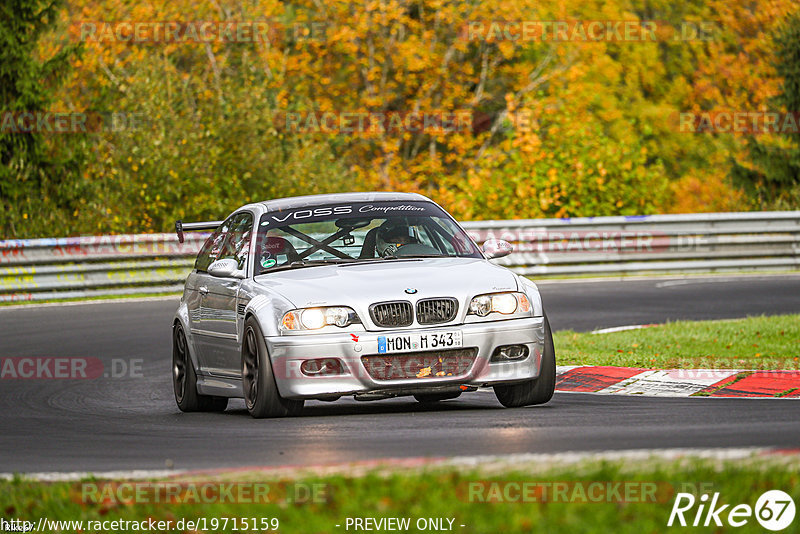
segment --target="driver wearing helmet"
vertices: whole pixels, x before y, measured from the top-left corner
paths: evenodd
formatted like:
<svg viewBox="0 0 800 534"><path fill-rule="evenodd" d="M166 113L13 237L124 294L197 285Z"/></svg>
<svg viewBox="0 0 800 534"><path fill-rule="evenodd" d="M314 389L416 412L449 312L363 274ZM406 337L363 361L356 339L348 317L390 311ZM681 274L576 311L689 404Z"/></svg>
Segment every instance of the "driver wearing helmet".
<svg viewBox="0 0 800 534"><path fill-rule="evenodd" d="M419 243L413 233L411 227L400 224L390 224L385 223L378 228L376 239L376 251L380 257L384 257L394 255L400 247L409 244Z"/></svg>

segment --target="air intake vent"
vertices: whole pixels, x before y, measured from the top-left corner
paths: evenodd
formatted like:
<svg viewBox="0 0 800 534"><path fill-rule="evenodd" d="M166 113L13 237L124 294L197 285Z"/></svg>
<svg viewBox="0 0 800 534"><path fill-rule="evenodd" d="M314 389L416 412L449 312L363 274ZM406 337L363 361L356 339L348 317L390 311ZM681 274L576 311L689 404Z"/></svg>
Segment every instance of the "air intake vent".
<svg viewBox="0 0 800 534"><path fill-rule="evenodd" d="M452 379L466 375L473 366L477 356L478 348L464 348L460 349L450 349L442 351L428 351L386 355L382 354L362 356L361 360L368 374L376 380L412 379L416 378L426 380L441 378L447 378Z"/></svg>
<svg viewBox="0 0 800 534"><path fill-rule="evenodd" d="M411 325L413 321L413 309L411 303L406 301L398 301L394 302L388 302L373 304L370 308L370 313L373 320L378 327L403 327Z"/></svg>
<svg viewBox="0 0 800 534"><path fill-rule="evenodd" d="M245 313L246 303L240 303L238 304L237 305L237 311L239 315L244 315Z"/></svg>
<svg viewBox="0 0 800 534"><path fill-rule="evenodd" d="M449 322L455 318L458 307L457 299L443 298L441 299L430 299L420 300L416 305L417 320L420 324L427 325L437 324Z"/></svg>

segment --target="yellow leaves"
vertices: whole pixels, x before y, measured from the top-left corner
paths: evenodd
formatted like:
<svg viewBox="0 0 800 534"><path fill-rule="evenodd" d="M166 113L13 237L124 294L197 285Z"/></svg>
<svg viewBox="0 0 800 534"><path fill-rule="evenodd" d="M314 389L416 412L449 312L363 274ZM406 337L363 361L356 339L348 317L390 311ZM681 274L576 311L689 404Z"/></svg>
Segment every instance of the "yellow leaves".
<svg viewBox="0 0 800 534"><path fill-rule="evenodd" d="M506 60L510 60L514 55L516 49L516 45L509 41L501 41L498 45L498 49Z"/></svg>

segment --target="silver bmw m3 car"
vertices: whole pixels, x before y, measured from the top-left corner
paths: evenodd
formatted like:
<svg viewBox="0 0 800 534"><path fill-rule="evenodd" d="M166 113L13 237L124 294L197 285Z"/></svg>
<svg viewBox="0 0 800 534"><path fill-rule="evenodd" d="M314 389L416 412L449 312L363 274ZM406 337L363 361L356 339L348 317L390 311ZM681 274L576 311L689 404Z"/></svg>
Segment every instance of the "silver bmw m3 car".
<svg viewBox="0 0 800 534"><path fill-rule="evenodd" d="M437 204L422 195L405 193L348 193L279 199L245 205L221 222L175 223L180 241L188 230L213 230L199 252L174 318L172 375L176 402L181 411L224 411L230 398L243 398L252 417L275 417L300 414L305 400L333 401L347 395L363 401L410 395L423 404L445 400L485 387L492 387L501 405L513 407L546 403L553 395L555 380L555 354L551 332L538 289L533 282L487 260L508 255L513 248L505 241L487 240L480 249L454 219Z"/></svg>

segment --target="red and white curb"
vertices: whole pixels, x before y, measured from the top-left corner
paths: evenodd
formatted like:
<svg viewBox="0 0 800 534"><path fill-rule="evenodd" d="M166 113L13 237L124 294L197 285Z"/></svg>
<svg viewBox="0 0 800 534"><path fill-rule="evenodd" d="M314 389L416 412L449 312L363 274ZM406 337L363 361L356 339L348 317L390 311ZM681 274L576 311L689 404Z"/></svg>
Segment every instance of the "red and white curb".
<svg viewBox="0 0 800 534"><path fill-rule="evenodd" d="M605 394L637 395L671 397L703 396L720 397L783 398L796 399L800 398L800 371L789 371L777 370L773 371L739 370L680 369L658 370L638 368L603 366L557 366L556 390L564 392L585 392Z"/></svg>

